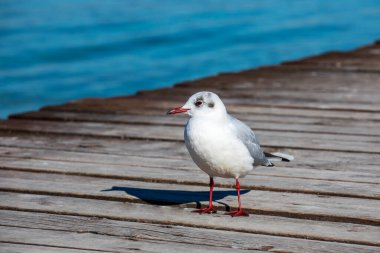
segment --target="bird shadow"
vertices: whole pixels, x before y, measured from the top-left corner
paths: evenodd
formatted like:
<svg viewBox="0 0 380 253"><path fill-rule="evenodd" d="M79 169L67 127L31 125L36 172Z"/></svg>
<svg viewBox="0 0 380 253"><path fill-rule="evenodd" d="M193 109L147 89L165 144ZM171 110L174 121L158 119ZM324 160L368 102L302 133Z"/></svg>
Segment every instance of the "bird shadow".
<svg viewBox="0 0 380 253"><path fill-rule="evenodd" d="M156 205L176 205L183 204L196 203L197 208L202 207L200 202L209 201L209 191L194 191L174 190L152 189L129 187L114 186L109 189L102 190L102 192L113 191L122 191L139 199L144 202ZM227 212L230 208L229 205L220 201L224 198L228 196L237 196L236 190L215 190L213 193L213 200L225 206ZM241 190L241 194L246 194L251 190Z"/></svg>

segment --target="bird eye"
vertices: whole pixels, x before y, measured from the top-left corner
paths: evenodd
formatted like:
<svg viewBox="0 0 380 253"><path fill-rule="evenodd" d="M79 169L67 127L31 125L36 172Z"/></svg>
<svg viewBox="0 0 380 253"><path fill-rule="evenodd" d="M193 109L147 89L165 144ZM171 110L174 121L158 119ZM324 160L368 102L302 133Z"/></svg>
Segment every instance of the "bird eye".
<svg viewBox="0 0 380 253"><path fill-rule="evenodd" d="M195 104L198 108L199 107L204 103L201 101L196 101Z"/></svg>

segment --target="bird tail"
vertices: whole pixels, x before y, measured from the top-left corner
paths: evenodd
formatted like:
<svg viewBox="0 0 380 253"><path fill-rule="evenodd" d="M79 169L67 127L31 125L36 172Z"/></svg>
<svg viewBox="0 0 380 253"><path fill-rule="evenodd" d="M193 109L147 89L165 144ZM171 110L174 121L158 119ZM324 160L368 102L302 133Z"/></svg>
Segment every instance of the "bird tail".
<svg viewBox="0 0 380 253"><path fill-rule="evenodd" d="M294 158L294 157L290 155L278 152L272 153L270 153L264 152L264 154L268 159L271 162L278 161L282 161L289 162L295 159Z"/></svg>

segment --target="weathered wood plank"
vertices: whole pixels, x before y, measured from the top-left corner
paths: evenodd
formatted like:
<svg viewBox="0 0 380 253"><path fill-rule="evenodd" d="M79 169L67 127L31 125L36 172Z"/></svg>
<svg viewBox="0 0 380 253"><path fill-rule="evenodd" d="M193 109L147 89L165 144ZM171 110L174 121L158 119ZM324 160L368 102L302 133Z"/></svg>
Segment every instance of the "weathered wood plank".
<svg viewBox="0 0 380 253"><path fill-rule="evenodd" d="M1 178L1 190L12 191L42 193L52 195L65 195L86 198L116 199L120 201L139 202L174 204L182 204L186 206L195 207L197 201L207 206L208 198L208 187L185 185L134 181L84 177L56 175L49 175L30 173L23 175L19 173L15 178ZM328 196L321 196L309 194L278 192L255 190L245 190L242 199L246 210L255 213L259 213L287 217L295 217L305 219L311 219L380 225L380 215L378 211L380 207L380 201L376 200ZM216 188L214 196L218 208L223 210L227 207L237 208L235 189ZM0 172L5 177L7 172ZM352 212L354 206L356 212Z"/></svg>
<svg viewBox="0 0 380 253"><path fill-rule="evenodd" d="M168 241L174 241L178 243L182 243L184 247L194 244L203 245L210 247L214 246L214 250L221 249L234 249L250 251L293 252L319 252L323 249L324 252L347 252L347 250L356 250L356 252L371 252L376 251L378 247L351 244L298 239L294 238L277 236L264 235L253 233L246 233L186 227L164 224L152 224L115 220L103 218L102 219L91 217L85 215L81 216L63 215L40 213L16 212L1 210L0 214L2 218L0 224L4 224L10 227L17 226L21 223L23 227L42 230L48 230L50 229L67 232L75 232L81 234L86 234L91 233L111 239L115 237L124 238L128 240L145 241L149 241L154 244L155 240ZM218 217L213 217L213 219L221 219ZM116 219L122 218L116 215ZM116 213L112 211L111 216ZM183 252L184 248L179 252Z"/></svg>
<svg viewBox="0 0 380 253"><path fill-rule="evenodd" d="M163 115L161 109L160 111L154 110L145 111L141 114L125 114L103 113L95 113L56 111L42 110L11 115L10 118L51 120L74 121L84 121L118 123L152 124L171 125L179 125L183 126L188 120L187 116L168 117L167 115ZM235 117L249 124L260 123L294 124L313 125L335 126L346 127L361 127L370 129L380 127L380 122L367 119L337 118L333 120L329 119L314 117L309 117L286 115L260 114L234 114Z"/></svg>
<svg viewBox="0 0 380 253"><path fill-rule="evenodd" d="M347 62L348 64L343 65L333 61L329 62L327 61L326 63L316 64L312 63L304 64L285 64L281 65L282 70L295 71L323 71L347 73L361 73L361 72L374 74L378 74L380 72L379 71L376 66L361 66L353 64L350 64L350 62Z"/></svg>
<svg viewBox="0 0 380 253"><path fill-rule="evenodd" d="M227 104L231 101L231 104L237 104L242 103L247 104L251 103L253 104L267 100L271 101L274 100L293 101L296 103L306 102L335 103L350 102L351 104L359 107L366 104L379 105L380 92L372 91L374 92L363 92L354 89L334 92L328 91L321 91L315 90L311 93L310 90L287 89L289 87L273 89L260 88L242 89L234 89L233 85L224 89L220 89L210 86L209 90L218 94ZM193 94L199 91L199 87L195 86L190 87L179 87L163 89L151 91L140 92L137 96L145 99L162 100L173 100L178 101L183 100L183 103ZM308 83L308 86L313 84Z"/></svg>
<svg viewBox="0 0 380 253"><path fill-rule="evenodd" d="M88 99L84 99L57 106L48 106L43 108L43 110L73 111L77 112L118 113L127 113L136 112L143 113L148 110L156 110L161 111L164 113L169 109L183 104L187 100L188 96L184 96L180 97L174 96L167 100L163 100L158 97L157 99L148 98L138 95L137 96L125 97L118 97L106 99L96 99L92 98ZM294 115L300 114L306 117L328 117L334 115L339 118L343 117L354 118L358 117L360 118L365 117L369 119L373 119L373 115L376 120L380 118L373 112L367 112L355 110L343 109L335 110L319 108L289 108L282 106L276 106L276 104L262 104L264 105L254 104L244 105L240 103L234 103L239 101L223 98L228 111L232 113L250 113L261 114ZM326 111L326 115L322 114ZM211 88L208 90L215 90Z"/></svg>
<svg viewBox="0 0 380 253"><path fill-rule="evenodd" d="M248 98L224 98L223 100L226 104L247 105L251 106L280 107L290 108L309 109L335 110L355 111L370 112L380 112L380 104L374 103L373 101L369 101L360 103L351 103L345 100L339 101L340 100L330 102L314 100L304 100L300 98L296 100L285 98L277 98L273 101L268 99L262 98L254 98L256 99ZM180 104L184 104L187 99L186 99Z"/></svg>
<svg viewBox="0 0 380 253"><path fill-rule="evenodd" d="M301 62L285 63L281 66L288 67L296 67L297 70L303 69L312 70L310 69L325 70L335 70L351 72L361 71L374 73L377 74L380 72L380 64L377 59L367 59L363 62L362 59L338 59L340 60L332 59L326 59L324 60L320 60L316 61L312 60L305 60ZM362 63L365 62L365 64Z"/></svg>
<svg viewBox="0 0 380 253"><path fill-rule="evenodd" d="M28 147L22 147L0 146L0 156L5 157L18 157L24 159L28 159L32 158L42 160L66 161L86 163L94 163L108 165L127 165L147 167L168 168L173 168L191 170L197 167L186 152L183 156L173 157L169 155L165 156L165 151L161 154L157 152L155 156L150 156L150 154L140 153L126 152L122 154L107 154L87 152L82 152L75 150L61 150L52 148ZM268 172L272 175L292 177L292 171L296 171L299 177L307 177L307 173L310 173L310 178L327 179L339 179L333 173L339 173L341 181L345 179L353 182L353 178L347 178L338 171L348 172L361 172L363 179L365 173L374 174L370 177L378 175L378 166L370 161L371 156L365 155L361 157L364 160L359 160L358 157L351 157L348 155L340 157L323 158L324 153L321 154L317 152L312 153L301 150L293 150L286 150L284 151L298 157L290 163L284 162L276 162L274 168L260 167L255 168L254 173L264 173ZM318 174L320 170L327 175L320 177L313 177L316 171ZM129 142L124 142L124 146L129 145L135 145L139 142ZM277 167L280 167L281 171L277 171ZM330 172L333 177L328 177Z"/></svg>
<svg viewBox="0 0 380 253"><path fill-rule="evenodd" d="M76 153L56 153L56 157L40 156L33 152L25 154L25 157L17 156L13 159L10 151L6 151L7 155L4 157L0 157L0 169L56 173L63 174L84 175L102 177L121 178L144 181L179 183L195 185L208 185L208 177L191 163L191 166L176 165L182 162L168 160L137 157L123 157L124 159L118 162L113 160L116 156L104 155L95 155L85 156L83 160L82 155L78 157ZM247 189L294 192L336 196L356 197L361 198L380 199L380 177L377 169L373 173L355 172L348 172L332 171L326 170L321 177L321 170L288 168L279 166L269 170L264 167L260 167L248 175L242 182L242 186ZM217 185L224 187L231 187L232 181L227 179L218 179ZM50 151L45 151L48 155ZM34 156L34 160L29 158Z"/></svg>
<svg viewBox="0 0 380 253"><path fill-rule="evenodd" d="M235 90L244 89L248 91L257 90L276 90L283 89L310 92L318 91L333 92L373 92L377 95L380 91L378 89L380 82L376 73L354 72L332 72L315 69L313 70L299 70L285 66L271 66L235 73L224 73L198 80L183 82L174 86L174 89L179 88L186 88L191 89L198 88L198 90L216 89Z"/></svg>
<svg viewBox="0 0 380 253"><path fill-rule="evenodd" d="M376 239L379 233L378 227L365 225L356 225L348 223L336 223L317 221L301 220L258 215L253 215L246 219L233 218L223 215L218 214L210 215L200 215L191 213L189 209L182 209L174 207L145 205L133 203L124 204L119 202L96 200L88 200L66 197L53 197L27 194L5 193L18 201L11 200L8 206L1 203L2 209L9 208L16 208L20 211L24 210L29 210L35 212L46 212L54 214L58 214L73 215L81 217L96 217L117 220L132 221L140 223L149 223L173 226L186 226L182 229L191 235L193 230L187 227L196 227L206 229L229 231L236 231L244 234L257 235L283 236L285 240L292 238L298 238L338 242L367 245L379 246ZM141 224L130 224L131 230L134 227L145 227ZM1 219L0 224L4 223L8 225L6 219ZM70 225L56 224L57 228ZM82 230L90 229L83 225L81 225ZM209 236L205 235L199 238L209 238ZM228 240L236 240L236 236ZM216 232L209 230L211 235ZM181 240L189 240L186 237ZM0 198L5 195L1 193ZM79 201L81 204L78 208Z"/></svg>
<svg viewBox="0 0 380 253"><path fill-rule="evenodd" d="M379 106L375 106L371 104L352 104L348 102L334 103L305 102L301 101L295 102L291 100L280 100L268 101L268 99L258 100L247 99L243 100L230 98L223 98L228 111L232 113L251 113L255 110L262 114L275 108L275 111L287 111L307 115L310 110L309 118L315 112L323 112L328 111L327 115L345 113L338 117L361 117L373 115L378 119L380 117L375 115L379 111ZM186 102L187 98L183 97L177 99L173 98L167 101L142 97L116 98L112 100L90 99L85 99L58 106L48 106L41 109L46 110L70 111L81 112L103 112L123 113L140 112L145 109L161 109L164 114L168 109L182 105ZM327 117L320 114L319 117ZM357 114L348 115L352 112Z"/></svg>
<svg viewBox="0 0 380 253"><path fill-rule="evenodd" d="M126 141L114 140L102 140L87 138L68 138L60 136L23 136L19 138L12 136L8 138L0 138L1 142L4 146L1 149L2 156L17 156L17 148L12 148L14 145L29 148L31 153L26 152L24 158L31 158L31 155L36 155L36 158L44 159L44 157L51 160L94 162L99 160L107 161L106 164L118 164L119 160L121 165L135 165L155 167L170 167L182 169L191 169L195 167L182 143L154 142L131 140ZM380 158L376 155L371 155L362 153L358 154L343 153L337 152L317 151L299 150L292 149L280 151L290 153L297 158L291 163L284 163L276 164L285 166L283 176L291 176L292 171L299 173L298 176L307 177L307 174L303 173L298 169L310 169L310 175L314 171L321 176L313 178L324 179L322 178L335 179L328 173L339 173L342 180L353 180L345 177L346 171L359 172L363 175L359 178L365 179L365 173L372 173L371 177L377 174ZM258 167L255 172L271 173L277 169L276 167L270 169L262 167ZM70 153L66 156L59 159L55 158L61 151ZM48 158L47 154L53 154L53 157ZM317 170L327 170L322 173ZM53 150L57 150L55 155ZM286 168L293 168L297 170L289 169ZM344 173L337 172L342 170ZM125 159L120 157L125 156Z"/></svg>
<svg viewBox="0 0 380 253"><path fill-rule="evenodd" d="M82 232L81 230L73 231L65 231L55 230L54 227L50 230L30 228L6 227L2 233L2 237L4 241L8 242L40 245L48 247L57 247L58 250L63 248L76 249L84 248L92 250L92 252L115 252L119 253L124 252L161 252L165 253L180 252L230 252L230 250L222 247L204 245L199 245L191 243L187 243L187 244L163 240L159 240L159 238L165 239L163 236L154 238L145 237L144 235L135 235L126 233L122 236L117 235L97 234L93 232ZM244 250L236 249L237 252L244 252Z"/></svg>
<svg viewBox="0 0 380 253"><path fill-rule="evenodd" d="M380 67L379 56L375 54L367 53L371 50L366 49L359 52L331 52L320 55L314 57L310 57L300 60L283 63L283 65L291 66L310 67L317 69L334 69L348 71L358 71L362 70L367 71L371 71L375 73L380 73Z"/></svg>
<svg viewBox="0 0 380 253"><path fill-rule="evenodd" d="M183 140L183 126L154 125L138 124L122 124L104 123L82 122L69 122L34 120L8 120L3 122L0 126L2 130L17 130L35 132L69 133L83 135L88 135L110 137L118 137L122 136L129 137L143 138L160 139L160 135L162 139L179 141ZM267 136L295 138L300 137L297 139L304 138L314 138L329 139L339 141L343 141L380 142L380 137L372 137L348 135L343 135L309 133L295 133L291 131L281 131L278 128L278 131L267 131L259 129L255 131L263 136Z"/></svg>
<svg viewBox="0 0 380 253"><path fill-rule="evenodd" d="M95 137L52 134L47 135L31 134L21 132L13 133L4 132L0 131L1 140L0 145L10 147L23 147L45 149L62 150L89 153L114 154L117 155L138 155L143 156L171 158L188 157L188 153L183 143L177 142L139 140L105 139L100 139ZM363 153L360 155L372 155Z"/></svg>
<svg viewBox="0 0 380 253"><path fill-rule="evenodd" d="M175 160L191 160L184 144L180 142L152 141L138 140L99 139L95 137L75 136L61 135L57 134L51 135L34 135L19 133L5 133L0 131L0 146L5 147L15 147L35 149L46 150L69 151L81 153L116 155L122 156L127 155L132 155L141 157L160 158ZM377 170L377 165L380 165L380 158L377 154L359 153L350 153L335 151L311 150L289 148L280 150L263 146L269 151L280 151L294 155L296 159L285 166L290 167L301 167L319 169L336 170L367 171ZM177 166L182 166L185 162L181 162ZM187 163L192 165L194 164L189 162ZM145 160L140 159L143 163ZM160 164L157 161L156 165Z"/></svg>
<svg viewBox="0 0 380 253"><path fill-rule="evenodd" d="M75 134L80 135L119 138L128 138L149 139L173 141L183 141L183 127L172 126L148 125L142 125L134 124L124 125L108 123L70 122L41 121L23 120L9 120L1 122L0 130L33 132L42 133ZM284 147L333 150L356 152L380 153L380 137L374 136L359 136L328 134L293 132L284 132L259 130L255 132L264 145L275 147Z"/></svg>
<svg viewBox="0 0 380 253"><path fill-rule="evenodd" d="M40 245L28 244L22 243L24 242L14 243L0 242L0 248L2 252L11 253L26 253L24 252L33 253L93 253L95 249L85 249L81 248L75 249L74 247L70 246L65 247L65 248L53 246L48 246ZM101 250L96 250L96 252L113 252L115 253L115 251Z"/></svg>
<svg viewBox="0 0 380 253"><path fill-rule="evenodd" d="M370 71L374 73L379 73L380 68L379 67L380 64L378 55L379 45L378 43L373 44L373 45L360 48L352 51L346 52L330 52L315 56L299 60L285 63L287 65L311 66L315 69L322 68L339 70L355 72L353 71Z"/></svg>
<svg viewBox="0 0 380 253"><path fill-rule="evenodd" d="M237 117L242 120L252 128L258 130L286 131L303 132L358 135L369 135L380 136L380 122L376 122L344 120L331 120L327 121L299 118L301 117L292 117L274 116L270 117L263 115L259 115L259 117L256 116L254 120ZM184 126L187 120L185 117L170 117L162 115L117 115L86 113L79 113L52 111L39 111L15 115L10 118L15 119L20 119L64 121L91 122L117 123L163 125ZM297 123L297 121L301 121L303 123Z"/></svg>
<svg viewBox="0 0 380 253"><path fill-rule="evenodd" d="M12 157L5 152L5 156L1 156L1 168L29 170L63 173L77 173L89 175L102 175L106 176L140 178L148 180L178 180L178 182L194 182L203 178L204 174L190 161L184 161L171 159L142 157L126 156L125 162L118 163L114 161L115 157L107 157L107 155L94 158L92 162L81 159L75 159L75 154L71 155L72 161L68 159L42 159L38 158L34 159L28 156L23 158L19 156ZM355 182L361 185L365 188L366 182L370 185L379 183L379 175L376 166L367 166L367 169L359 170L355 170L356 167L347 168L343 166L334 170L326 169L320 169L316 167L280 166L283 164L276 164L278 165L269 169L266 167L258 167L246 177L250 180L256 180L253 178L260 178L265 186L267 181L283 181L286 186L286 179L298 181L297 179L304 180L309 180L311 190L314 186L313 179L316 185L323 184L326 188L320 193L328 191L329 185L334 184L348 186L344 182L354 183L351 185L355 188ZM172 176L161 177L159 173L168 173ZM95 162L102 158L104 156L104 162ZM188 178L192 175L191 180L184 180L184 178ZM97 157L97 154L88 158ZM362 193L357 196L363 196ZM108 168L106 172L104 168ZM324 181L330 181L330 183Z"/></svg>

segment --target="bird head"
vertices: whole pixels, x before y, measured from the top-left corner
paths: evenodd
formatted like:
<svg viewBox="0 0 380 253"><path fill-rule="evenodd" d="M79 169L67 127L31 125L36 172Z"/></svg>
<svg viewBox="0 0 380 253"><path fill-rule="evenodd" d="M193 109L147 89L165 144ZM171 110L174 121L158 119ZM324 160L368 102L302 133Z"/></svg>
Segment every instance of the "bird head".
<svg viewBox="0 0 380 253"><path fill-rule="evenodd" d="M206 91L202 91L192 95L182 107L178 107L171 110L166 113L171 114L186 113L192 117L199 116L211 117L224 116L226 113L226 109L223 103L217 94L210 92Z"/></svg>

